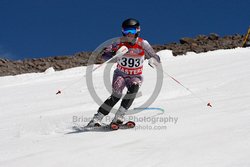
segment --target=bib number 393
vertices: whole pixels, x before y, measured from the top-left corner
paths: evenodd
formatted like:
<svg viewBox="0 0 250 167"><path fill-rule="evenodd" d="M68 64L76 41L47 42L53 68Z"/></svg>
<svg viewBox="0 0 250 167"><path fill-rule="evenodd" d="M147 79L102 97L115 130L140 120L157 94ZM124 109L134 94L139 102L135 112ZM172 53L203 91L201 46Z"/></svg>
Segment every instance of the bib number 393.
<svg viewBox="0 0 250 167"><path fill-rule="evenodd" d="M142 62L140 58L135 58L123 57L120 59L120 63L118 63L122 66L128 67L132 68L139 67L141 66Z"/></svg>

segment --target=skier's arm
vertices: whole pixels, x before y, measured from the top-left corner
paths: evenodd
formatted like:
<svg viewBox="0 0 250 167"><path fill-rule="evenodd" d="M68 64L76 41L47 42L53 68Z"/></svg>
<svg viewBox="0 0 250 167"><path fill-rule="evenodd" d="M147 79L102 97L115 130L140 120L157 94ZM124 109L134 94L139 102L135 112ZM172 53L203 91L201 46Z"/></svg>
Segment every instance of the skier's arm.
<svg viewBox="0 0 250 167"><path fill-rule="evenodd" d="M111 46L108 46L103 49L101 58L105 61L106 61L112 58L113 56L114 54L115 56L115 52L113 48L113 45L109 45Z"/></svg>
<svg viewBox="0 0 250 167"><path fill-rule="evenodd" d="M120 42L119 39L116 41L115 41L110 45L104 48L102 54L102 58L105 62L106 61L110 59L115 55L116 55L116 53L119 49L120 46L119 45Z"/></svg>
<svg viewBox="0 0 250 167"><path fill-rule="evenodd" d="M152 47L148 42L149 41L143 40L143 46L145 53L145 58L148 59L148 63L151 67L156 66L160 63L161 63L161 61L159 55L156 54Z"/></svg>

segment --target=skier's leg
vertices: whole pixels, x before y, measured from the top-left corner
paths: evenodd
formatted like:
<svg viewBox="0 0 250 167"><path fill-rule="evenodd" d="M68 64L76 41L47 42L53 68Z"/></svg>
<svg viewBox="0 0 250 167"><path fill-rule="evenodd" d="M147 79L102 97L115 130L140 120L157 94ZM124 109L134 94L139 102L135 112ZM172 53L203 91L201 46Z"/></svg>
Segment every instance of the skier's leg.
<svg viewBox="0 0 250 167"><path fill-rule="evenodd" d="M100 125L101 121L102 120L104 116L108 115L110 111L113 107L120 99L122 95L122 92L125 86L125 82L124 78L118 75L114 74L112 86L112 91L113 91L111 96L105 100L105 101L99 108L97 114L94 115L93 119L89 122L88 126L93 126Z"/></svg>
<svg viewBox="0 0 250 167"><path fill-rule="evenodd" d="M125 81L123 77L116 74L114 74L112 86L112 95L102 104L98 110L98 112L100 112L104 115L108 115L110 111L113 107L120 99L122 95L122 92L125 87Z"/></svg>
<svg viewBox="0 0 250 167"><path fill-rule="evenodd" d="M139 89L142 82L142 78L134 78L130 79L127 85L128 85L128 89L127 93L124 97L121 103L121 105L116 114L112 122L119 123L117 124L122 124L124 120L124 116L127 110L132 104L134 100Z"/></svg>
<svg viewBox="0 0 250 167"><path fill-rule="evenodd" d="M135 98L140 86L136 83L137 84L132 84L128 89L127 93L124 97L121 103L121 106L127 110L132 104Z"/></svg>
<svg viewBox="0 0 250 167"><path fill-rule="evenodd" d="M127 110L132 104L141 85L143 81L143 77L141 76L135 76L137 77L133 77L126 80L126 85L128 89L127 93L124 97L121 103L121 106L125 108Z"/></svg>
<svg viewBox="0 0 250 167"><path fill-rule="evenodd" d="M98 112L102 113L104 116L108 115L113 106L120 100L121 97L122 96L114 93L107 99L106 99L104 103L99 107Z"/></svg>
<svg viewBox="0 0 250 167"><path fill-rule="evenodd" d="M105 100L105 101L99 108L97 113L95 114L94 115L92 119L88 124L87 126L101 126L101 122L104 117L104 116L108 115L113 106L119 101L121 96L116 95L112 94L109 98Z"/></svg>

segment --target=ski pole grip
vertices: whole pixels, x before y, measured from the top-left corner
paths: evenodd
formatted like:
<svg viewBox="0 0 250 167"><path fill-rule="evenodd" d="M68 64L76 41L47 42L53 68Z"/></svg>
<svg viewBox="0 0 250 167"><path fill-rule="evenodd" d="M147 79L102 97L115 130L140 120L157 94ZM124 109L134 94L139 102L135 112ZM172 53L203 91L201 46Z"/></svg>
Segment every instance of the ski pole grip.
<svg viewBox="0 0 250 167"><path fill-rule="evenodd" d="M119 57L127 53L128 52L128 48L125 46L121 46L117 51L115 56L113 57Z"/></svg>

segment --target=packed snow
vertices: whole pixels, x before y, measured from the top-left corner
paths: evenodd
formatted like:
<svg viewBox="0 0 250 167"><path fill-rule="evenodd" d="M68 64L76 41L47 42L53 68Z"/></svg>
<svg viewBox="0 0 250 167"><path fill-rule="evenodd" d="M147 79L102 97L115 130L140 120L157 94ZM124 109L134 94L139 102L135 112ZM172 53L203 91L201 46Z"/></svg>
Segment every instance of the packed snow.
<svg viewBox="0 0 250 167"><path fill-rule="evenodd" d="M161 58L164 72L163 85L157 99L149 107L157 109L148 109L132 115L127 115L127 119L134 120L137 124L134 129L105 132L91 132L73 133L72 125L86 125L89 120L98 109L98 105L91 96L86 85L85 75L86 67L81 67L55 72L52 68L43 73L36 73L13 76L0 77L0 166L7 167L37 167L108 166L137 166L150 167L154 166L185 167L233 167L237 166L246 167L250 166L250 64L250 48L239 48L227 50L221 50L198 54L190 53L184 56L173 57L168 49L158 52ZM145 60L144 69L144 81L140 91L142 96L137 98L131 108L136 108L145 102L152 94L156 81L156 71L147 65ZM93 81L95 90L101 99L105 100L109 95L108 89L104 87L103 76L104 66L93 73ZM172 76L193 92L192 94L165 74ZM110 113L103 121L107 123L113 118L114 114ZM209 101L213 107L206 106ZM55 93L60 90L60 94ZM115 108L119 107L118 103Z"/></svg>

